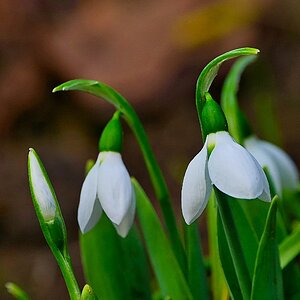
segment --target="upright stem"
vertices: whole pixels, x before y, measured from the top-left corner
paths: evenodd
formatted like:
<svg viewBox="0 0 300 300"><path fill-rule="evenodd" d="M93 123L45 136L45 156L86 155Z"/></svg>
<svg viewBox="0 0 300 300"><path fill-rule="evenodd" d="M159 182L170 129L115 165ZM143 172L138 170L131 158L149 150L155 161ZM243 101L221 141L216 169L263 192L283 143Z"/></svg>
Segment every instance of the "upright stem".
<svg viewBox="0 0 300 300"><path fill-rule="evenodd" d="M218 237L217 228L217 209L216 198L214 193L212 193L209 200L207 209L208 211L207 218L208 236L209 254L211 269L211 277L212 293L213 299L218 300L223 300L228 299L228 290L219 255Z"/></svg>
<svg viewBox="0 0 300 300"><path fill-rule="evenodd" d="M248 300L251 296L251 278L243 255L240 254L243 252L236 229L233 221L233 217L232 213L228 204L228 200L224 194L216 188L214 188L215 193L218 205L218 207L226 237L230 251L232 257L234 257L233 261L236 272L237 277L240 285L244 300Z"/></svg>
<svg viewBox="0 0 300 300"><path fill-rule="evenodd" d="M79 300L81 296L81 293L71 265L70 263L70 259L66 259L62 256L60 252L59 252L55 254L57 261L60 268L66 284L70 297L71 300Z"/></svg>
<svg viewBox="0 0 300 300"><path fill-rule="evenodd" d="M160 205L164 218L169 234L170 239L173 246L174 251L179 263L184 271L186 267L186 259L181 241L179 235L176 222L175 216L171 205L169 193L165 180L163 176L160 168L156 160L142 124L132 107L129 104L126 108L127 112L124 117L132 130L137 140L142 152L156 195L159 201Z"/></svg>

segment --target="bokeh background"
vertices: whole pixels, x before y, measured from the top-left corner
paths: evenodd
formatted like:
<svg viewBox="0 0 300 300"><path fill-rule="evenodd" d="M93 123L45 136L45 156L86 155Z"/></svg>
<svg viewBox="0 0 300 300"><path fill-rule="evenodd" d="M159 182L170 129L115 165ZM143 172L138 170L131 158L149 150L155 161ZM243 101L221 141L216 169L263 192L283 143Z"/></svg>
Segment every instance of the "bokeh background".
<svg viewBox="0 0 300 300"><path fill-rule="evenodd" d="M29 147L34 147L40 155L56 190L67 225L70 249L76 274L82 285L84 281L80 261L76 215L81 185L83 181L85 160L96 157L98 137L103 127L113 113L113 108L97 98L80 93L51 94L53 87L66 80L77 78L95 79L110 84L124 95L135 107L143 122L171 190L173 201L180 219L180 185L186 165L202 145L194 102L195 83L199 73L208 61L225 51L244 46L253 46L262 50L257 62L248 68L242 79L239 95L240 101L260 136L284 147L300 166L299 142L300 122L299 88L300 60L300 2L296 0L283 1L267 0L104 0L100 1L50 0L1 0L0 5L0 178L0 299L11 299L4 289L4 282L14 281L26 289L33 299L67 299L67 293L59 270L44 240L31 203L27 177L27 155ZM124 159L131 174L139 179L152 197L153 192L138 148L132 134L125 125ZM223 66L212 87L212 95L218 100L224 78L232 62ZM205 239L203 217L200 225Z"/></svg>

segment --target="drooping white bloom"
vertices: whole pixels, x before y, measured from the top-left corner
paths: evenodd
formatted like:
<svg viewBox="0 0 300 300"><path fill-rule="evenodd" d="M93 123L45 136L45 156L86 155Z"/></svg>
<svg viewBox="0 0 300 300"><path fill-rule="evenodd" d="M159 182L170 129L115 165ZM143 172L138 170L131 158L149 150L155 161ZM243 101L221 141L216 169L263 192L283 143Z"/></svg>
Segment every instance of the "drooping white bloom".
<svg viewBox="0 0 300 300"><path fill-rule="evenodd" d="M271 201L269 187L267 179L261 167L252 155L244 148L233 140L227 131L222 131L209 134L202 149L193 159L188 166L184 177L181 196L182 200L182 210L184 218L187 224L191 224L205 209L214 184L221 192L233 197L244 199L253 199L258 198L267 202Z"/></svg>
<svg viewBox="0 0 300 300"><path fill-rule="evenodd" d="M109 151L99 152L98 159L86 177L82 187L78 212L78 221L81 231L85 233L95 226L101 216L103 210L111 221L113 222L118 232L122 237L126 236L133 222L135 210L135 199L134 192L128 172L122 160L120 153Z"/></svg>
<svg viewBox="0 0 300 300"><path fill-rule="evenodd" d="M30 187L35 199L37 202L40 211L43 217L45 222L51 221L55 218L56 210L56 205L52 191L46 178L40 162L35 151L30 147L28 157L29 169Z"/></svg>
<svg viewBox="0 0 300 300"><path fill-rule="evenodd" d="M295 189L299 182L299 175L296 167L294 163L291 159L283 150L276 146L268 142L261 140L254 136L250 136L250 137L246 139L244 143L245 147L257 160L262 167L267 167L268 171L270 172L271 178L274 184L276 192L281 196L283 189Z"/></svg>

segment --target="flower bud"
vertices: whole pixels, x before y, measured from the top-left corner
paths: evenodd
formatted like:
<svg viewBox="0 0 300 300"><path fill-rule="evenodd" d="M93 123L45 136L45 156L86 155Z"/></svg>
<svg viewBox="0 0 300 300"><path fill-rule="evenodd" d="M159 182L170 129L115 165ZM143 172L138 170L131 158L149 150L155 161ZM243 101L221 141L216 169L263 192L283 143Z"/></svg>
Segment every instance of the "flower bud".
<svg viewBox="0 0 300 300"><path fill-rule="evenodd" d="M99 152L108 151L116 152L120 153L122 149L123 137L123 133L121 124L119 118L121 113L117 111L113 116L104 129L100 138L99 143Z"/></svg>
<svg viewBox="0 0 300 300"><path fill-rule="evenodd" d="M41 161L34 149L30 148L28 158L28 164L29 182L33 203L44 235L50 247L54 245L62 252L65 250L66 242L66 231L64 223L53 188Z"/></svg>
<svg viewBox="0 0 300 300"><path fill-rule="evenodd" d="M52 187L50 185L44 168L36 152L32 149L30 149L28 159L28 166L30 187L32 195L32 197L35 201L43 219L46 222L55 220L56 210L56 205Z"/></svg>

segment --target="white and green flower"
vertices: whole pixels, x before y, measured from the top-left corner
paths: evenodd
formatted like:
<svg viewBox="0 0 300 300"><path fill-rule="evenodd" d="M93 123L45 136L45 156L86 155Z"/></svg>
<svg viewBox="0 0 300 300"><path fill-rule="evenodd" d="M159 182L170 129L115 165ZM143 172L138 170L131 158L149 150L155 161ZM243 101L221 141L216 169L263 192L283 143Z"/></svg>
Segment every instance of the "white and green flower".
<svg viewBox="0 0 300 300"><path fill-rule="evenodd" d="M193 159L188 166L184 177L181 196L182 200L182 211L186 223L191 224L202 213L206 206L213 187L213 185L222 192L235 198L246 199L253 199L258 198L263 201L270 202L271 200L269 186L267 179L260 165L248 151L240 145L236 143L227 131L221 131L209 134L202 149Z"/></svg>
<svg viewBox="0 0 300 300"><path fill-rule="evenodd" d="M116 228L120 236L125 237L132 225L135 212L135 197L129 174L124 164L120 153L111 151L104 151L99 153L98 159L89 172L83 184L80 197L80 201L78 211L78 222L81 230L84 234L94 227L100 218L103 210Z"/></svg>
<svg viewBox="0 0 300 300"><path fill-rule="evenodd" d="M266 167L269 172L275 188L276 192L280 197L282 194L282 189L296 189L299 182L299 175L296 166L289 156L283 150L276 146L268 142L259 139L253 135L244 140L245 148L254 156L262 167Z"/></svg>

